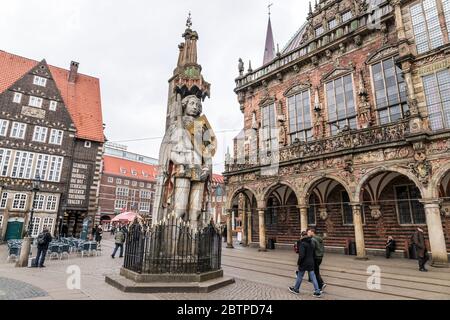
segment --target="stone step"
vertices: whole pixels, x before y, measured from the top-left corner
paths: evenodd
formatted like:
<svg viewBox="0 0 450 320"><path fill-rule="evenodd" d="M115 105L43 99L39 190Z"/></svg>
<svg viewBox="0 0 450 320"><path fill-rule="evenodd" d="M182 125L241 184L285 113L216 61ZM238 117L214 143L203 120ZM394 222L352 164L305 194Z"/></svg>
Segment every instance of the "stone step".
<svg viewBox="0 0 450 320"><path fill-rule="evenodd" d="M133 293L207 293L218 289L234 283L236 281L231 277L223 277L202 282L169 283L160 282L144 283L137 283L124 277L117 275L107 275L105 278L105 282L124 292Z"/></svg>

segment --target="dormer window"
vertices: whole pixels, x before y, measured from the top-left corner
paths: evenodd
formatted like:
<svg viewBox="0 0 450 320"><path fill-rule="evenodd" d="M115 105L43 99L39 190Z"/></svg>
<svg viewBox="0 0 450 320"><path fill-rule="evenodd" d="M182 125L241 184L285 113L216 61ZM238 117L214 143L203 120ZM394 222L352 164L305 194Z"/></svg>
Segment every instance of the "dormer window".
<svg viewBox="0 0 450 320"><path fill-rule="evenodd" d="M47 82L47 79L42 77L36 76L34 76L33 84L36 85L40 86L45 87Z"/></svg>
<svg viewBox="0 0 450 320"><path fill-rule="evenodd" d="M89 141L85 141L84 146L86 148L91 148L91 142Z"/></svg>
<svg viewBox="0 0 450 320"><path fill-rule="evenodd" d="M147 173L144 171L142 171L142 175L146 178L149 176L148 173Z"/></svg>
<svg viewBox="0 0 450 320"><path fill-rule="evenodd" d="M133 169L132 168L131 172L133 176L136 176L137 175L137 171Z"/></svg>
<svg viewBox="0 0 450 320"><path fill-rule="evenodd" d="M120 171L122 174L126 174L127 172L125 168L121 167L120 170Z"/></svg>
<svg viewBox="0 0 450 320"><path fill-rule="evenodd" d="M21 103L22 95L21 93L16 92L15 94L14 92L13 102L16 103L20 104Z"/></svg>
<svg viewBox="0 0 450 320"><path fill-rule="evenodd" d="M324 29L323 26L321 26L315 29L315 33L316 37L317 37L324 33Z"/></svg>
<svg viewBox="0 0 450 320"><path fill-rule="evenodd" d="M40 108L42 107L43 99L38 97L32 96L30 96L29 102L29 106Z"/></svg>
<svg viewBox="0 0 450 320"><path fill-rule="evenodd" d="M52 111L56 111L57 105L58 104L57 101L52 101L54 100L50 101L49 110Z"/></svg>

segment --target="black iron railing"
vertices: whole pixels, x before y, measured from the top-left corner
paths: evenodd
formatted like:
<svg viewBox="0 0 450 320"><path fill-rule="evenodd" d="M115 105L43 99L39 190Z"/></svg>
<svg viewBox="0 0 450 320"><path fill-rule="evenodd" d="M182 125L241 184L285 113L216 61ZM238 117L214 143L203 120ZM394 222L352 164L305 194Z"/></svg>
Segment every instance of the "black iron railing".
<svg viewBox="0 0 450 320"><path fill-rule="evenodd" d="M221 266L221 235L219 230L212 224L198 230L194 230L189 224L173 216L153 226L142 225L136 221L130 226L125 246L124 268L142 274L192 274L220 270Z"/></svg>

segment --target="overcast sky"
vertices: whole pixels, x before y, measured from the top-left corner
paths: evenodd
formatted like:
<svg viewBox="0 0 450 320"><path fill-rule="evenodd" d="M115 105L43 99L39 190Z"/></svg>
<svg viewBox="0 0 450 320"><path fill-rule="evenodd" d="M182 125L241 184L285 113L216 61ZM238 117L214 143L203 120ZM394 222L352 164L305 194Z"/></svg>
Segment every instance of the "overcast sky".
<svg viewBox="0 0 450 320"><path fill-rule="evenodd" d="M254 70L262 64L267 23L267 5L272 2L272 23L275 41L281 50L305 20L308 7L308 0L193 0L168 0L164 1L132 0L125 1L113 0L0 0L0 49L9 52L37 60L46 59L49 64L68 69L71 60L78 61L80 65L79 72L100 78L102 97L103 116L108 140L128 145L129 150L158 158L159 145L164 132L168 87L167 81L175 68L178 56L178 45L181 41L188 12L192 12L193 27L199 34L199 62L202 66L205 79L212 84L211 99L205 101L203 109L218 137L219 147L215 160L215 171L219 173L223 170L224 153L243 125L243 117L234 91L238 57L244 58L246 71L250 59ZM150 140L128 141L144 138L155 138Z"/></svg>

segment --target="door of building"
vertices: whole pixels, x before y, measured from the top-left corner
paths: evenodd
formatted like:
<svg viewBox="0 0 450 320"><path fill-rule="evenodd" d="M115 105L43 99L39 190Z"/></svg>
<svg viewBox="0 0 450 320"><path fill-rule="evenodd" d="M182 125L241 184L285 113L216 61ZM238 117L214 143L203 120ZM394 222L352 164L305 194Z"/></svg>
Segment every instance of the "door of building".
<svg viewBox="0 0 450 320"><path fill-rule="evenodd" d="M8 222L7 227L6 236L6 240L19 239L21 239L22 232L23 226L23 222L15 221L10 221L12 222Z"/></svg>

